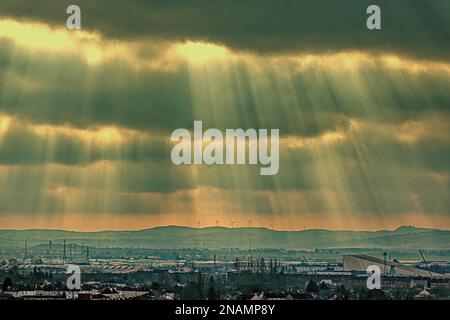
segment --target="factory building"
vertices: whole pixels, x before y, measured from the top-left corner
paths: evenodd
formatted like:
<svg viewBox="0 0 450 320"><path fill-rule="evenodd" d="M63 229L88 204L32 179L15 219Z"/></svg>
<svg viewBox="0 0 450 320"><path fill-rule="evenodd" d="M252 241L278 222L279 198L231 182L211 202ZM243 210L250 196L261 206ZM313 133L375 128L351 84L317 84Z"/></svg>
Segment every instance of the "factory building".
<svg viewBox="0 0 450 320"><path fill-rule="evenodd" d="M343 267L345 271L366 272L368 267L374 265L379 267L383 276L398 276L421 277L431 277L435 278L444 277L444 275L407 265L396 262L365 255L343 255Z"/></svg>

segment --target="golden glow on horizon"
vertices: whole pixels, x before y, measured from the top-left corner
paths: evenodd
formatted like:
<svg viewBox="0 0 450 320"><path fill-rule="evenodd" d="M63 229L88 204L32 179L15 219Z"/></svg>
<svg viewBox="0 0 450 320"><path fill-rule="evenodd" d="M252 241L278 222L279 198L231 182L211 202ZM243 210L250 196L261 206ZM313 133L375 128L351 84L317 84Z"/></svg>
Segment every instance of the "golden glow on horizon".
<svg viewBox="0 0 450 320"><path fill-rule="evenodd" d="M216 226L216 220L206 213L199 214L195 216L183 214L184 215L170 213L146 215L137 214L121 215L97 215L94 219L91 215L85 214L67 213L61 216L51 217L44 215L36 215L31 222L29 217L17 215L0 215L0 229L14 229L18 230L29 229L52 229L73 231L90 232L112 230L141 230L149 228L164 226L185 226L197 228L199 219L201 228ZM253 227L262 227L282 231L290 231L314 229L372 231L391 229L395 229L405 224L405 218L409 222L405 225L413 225L416 227L431 228L448 230L450 223L450 218L442 214L435 214L432 219L426 218L421 214L413 212L403 214L382 222L369 221L365 218L354 219L351 223L342 219L330 217L330 219L310 218L295 220L289 217L275 219L268 217L253 219ZM248 220L244 218L232 219L230 217L222 220L218 219L218 226L230 228L233 219L235 228L248 227Z"/></svg>

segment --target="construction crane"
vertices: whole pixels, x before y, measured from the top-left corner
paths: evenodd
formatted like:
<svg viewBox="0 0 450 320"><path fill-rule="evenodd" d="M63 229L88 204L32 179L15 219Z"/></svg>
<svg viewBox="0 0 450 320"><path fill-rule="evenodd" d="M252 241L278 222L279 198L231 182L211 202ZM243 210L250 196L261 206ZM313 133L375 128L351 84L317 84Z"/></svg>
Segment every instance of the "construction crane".
<svg viewBox="0 0 450 320"><path fill-rule="evenodd" d="M302 259L306 264L309 269L315 276L317 275L315 270L312 269L306 257L305 257L303 254Z"/></svg>
<svg viewBox="0 0 450 320"><path fill-rule="evenodd" d="M430 277L430 281L431 281L433 277L431 271L429 269L427 261L426 261L424 256L421 250L419 248L419 252L421 256L424 263L425 263L426 269L429 273Z"/></svg>

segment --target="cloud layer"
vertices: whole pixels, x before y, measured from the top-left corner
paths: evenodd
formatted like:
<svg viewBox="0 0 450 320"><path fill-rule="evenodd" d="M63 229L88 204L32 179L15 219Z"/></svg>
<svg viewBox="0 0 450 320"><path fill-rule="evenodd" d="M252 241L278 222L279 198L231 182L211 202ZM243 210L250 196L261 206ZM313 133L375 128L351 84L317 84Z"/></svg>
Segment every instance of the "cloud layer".
<svg viewBox="0 0 450 320"><path fill-rule="evenodd" d="M189 2L170 0L132 1L124 2L119 0L99 1L80 0L76 3L82 8L84 28L97 31L113 39L126 40L166 40L170 41L199 40L223 44L235 50L246 50L267 54L275 54L300 51L312 53L348 50L360 50L389 51L404 55L448 60L450 29L448 22L450 18L450 4L445 0L399 0L395 1L381 0L376 3L382 8L382 32L370 32L366 28L366 8L374 2L367 0L358 1L350 0L335 1L323 0L309 1L287 0L276 2L269 0L194 0ZM67 0L55 2L50 0L39 1L39 5L33 5L27 0L4 0L0 5L0 11L3 15L16 18L36 20L58 26L65 22L65 10L72 2Z"/></svg>
<svg viewBox="0 0 450 320"><path fill-rule="evenodd" d="M449 173L450 145L450 65L448 59L450 9L448 1L381 1L383 30L371 34L365 27L367 1L282 1L197 1L191 2L159 1L105 2L79 1L83 15L83 32L69 32L64 27L66 2L41 1L38 6L22 0L4 0L0 4L0 218L3 227L31 227L46 224L67 229L77 216L77 227L83 229L83 219L99 218L97 228L108 229L108 220L120 217L123 228L164 224L215 224L215 219L245 225L249 219L266 226L273 224L280 228L326 227L347 228L384 228L399 222L450 228ZM277 176L259 176L259 166L174 166L170 160L170 133L177 128L192 129L194 120L202 120L204 128L279 128L281 133L280 170Z"/></svg>

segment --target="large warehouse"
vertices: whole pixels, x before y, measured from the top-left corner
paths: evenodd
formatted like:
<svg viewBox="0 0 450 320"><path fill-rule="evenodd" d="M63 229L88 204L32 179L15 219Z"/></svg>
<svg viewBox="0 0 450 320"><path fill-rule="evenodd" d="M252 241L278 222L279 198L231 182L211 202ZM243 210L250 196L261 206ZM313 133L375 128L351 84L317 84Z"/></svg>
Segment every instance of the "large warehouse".
<svg viewBox="0 0 450 320"><path fill-rule="evenodd" d="M397 262L391 261L386 261L386 262L382 259L370 256L364 255L343 255L343 263L344 271L355 271L366 272L368 267L372 265L377 265L380 269L383 275L401 276L422 277L430 277L430 272L426 270L402 264ZM438 273L431 272L431 277L443 277L443 275Z"/></svg>

